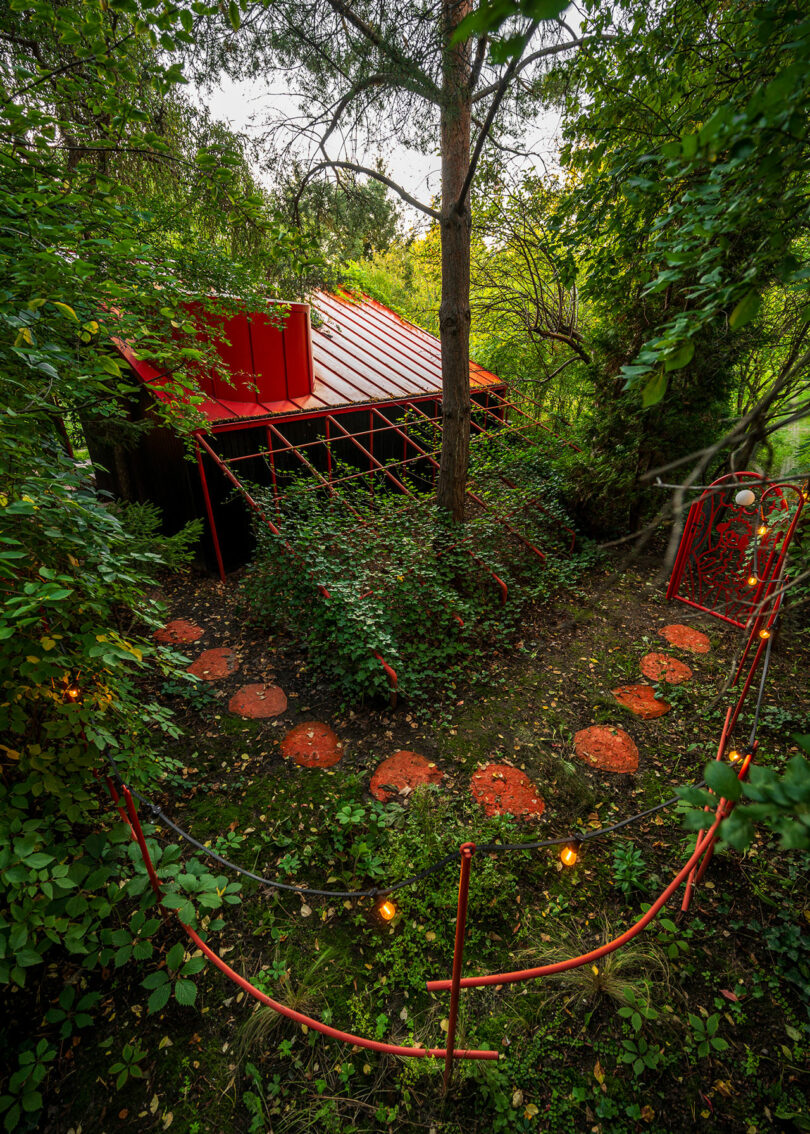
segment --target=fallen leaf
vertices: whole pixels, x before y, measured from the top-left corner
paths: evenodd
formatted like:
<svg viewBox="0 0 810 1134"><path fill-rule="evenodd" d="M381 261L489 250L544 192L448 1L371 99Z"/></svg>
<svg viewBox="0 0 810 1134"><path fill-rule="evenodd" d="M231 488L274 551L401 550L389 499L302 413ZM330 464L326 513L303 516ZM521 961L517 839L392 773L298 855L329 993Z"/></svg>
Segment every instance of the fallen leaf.
<svg viewBox="0 0 810 1134"><path fill-rule="evenodd" d="M605 1074L600 1062L597 1058L593 1071L594 1078L595 1078L604 1092L606 1090L605 1083Z"/></svg>

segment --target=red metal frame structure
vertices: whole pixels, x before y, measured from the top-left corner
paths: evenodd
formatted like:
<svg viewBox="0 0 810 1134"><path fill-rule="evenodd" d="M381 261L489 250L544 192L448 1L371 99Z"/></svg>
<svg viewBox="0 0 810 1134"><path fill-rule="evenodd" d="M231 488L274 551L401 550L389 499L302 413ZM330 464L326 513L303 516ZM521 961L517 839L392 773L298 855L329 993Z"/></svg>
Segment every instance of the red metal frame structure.
<svg viewBox="0 0 810 1134"><path fill-rule="evenodd" d="M667 599L676 599L749 632L732 684L738 685L750 657L750 662L726 731L730 735L749 691L773 628L784 593L786 556L807 499L807 491L791 483L766 482L758 473L742 472L717 478L690 507L667 591ZM737 504L735 496L747 488L755 495L751 505Z"/></svg>
<svg viewBox="0 0 810 1134"><path fill-rule="evenodd" d="M199 490L217 569L224 582L234 552L227 532L221 533L222 516L229 509L232 535L234 491L289 552L296 553L282 529L283 497L292 474L305 475L314 492L324 493L354 515L366 534L376 533L373 517L363 519L345 495L365 483L371 500L383 488L403 497L403 510L416 509L436 484L441 448L441 356L439 340L368 297L342 292L334 295L319 292L312 304L275 304L262 311L249 311L231 303L218 314L191 303L187 312L199 327L198 340L215 348L218 366L197 376L204 401L197 407L207 423L193 434ZM470 368L473 443L571 445L527 412L533 400L521 394L517 405L498 377L472 361ZM472 515L485 516L542 562L547 555L519 524L527 509L546 518L573 547L575 533L550 514L541 500L521 498L518 484L502 474L496 493L492 484L471 486L467 496ZM179 396L171 375L138 358L128 343L116 344L152 396L166 403ZM175 504L170 486L167 499L158 499L172 473L165 450L156 443L141 454L131 480L153 465L162 471L151 478L152 497L167 510ZM508 585L491 569L472 529L439 554L458 548L492 581L502 602L507 602ZM392 702L396 699L397 674L379 654L375 654L389 680ZM253 483L269 488L269 494L256 492Z"/></svg>

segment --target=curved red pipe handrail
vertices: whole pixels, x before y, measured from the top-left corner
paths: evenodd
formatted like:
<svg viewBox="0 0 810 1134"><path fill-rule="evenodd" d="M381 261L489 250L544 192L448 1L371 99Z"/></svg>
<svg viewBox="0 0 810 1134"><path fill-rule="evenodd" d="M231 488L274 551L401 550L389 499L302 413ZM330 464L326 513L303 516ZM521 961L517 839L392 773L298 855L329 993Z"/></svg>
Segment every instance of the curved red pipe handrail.
<svg viewBox="0 0 810 1134"><path fill-rule="evenodd" d="M295 1010L271 998L237 973L203 941L193 929L178 918L180 925L203 954L233 982L255 999L293 1021L334 1039L380 1053L419 1058L431 1057L444 1059L448 1058L448 1049L414 1047L390 1044L366 1038L342 1031ZM119 812L128 824L133 840L137 842L153 889L160 904L162 896L158 880L131 795L126 785L122 785L122 791L126 804L126 814L119 806ZM482 1060L497 1060L500 1052L475 1049L451 1049L449 1053L451 1058ZM118 805L117 793L111 781L107 777L109 790L114 803Z"/></svg>
<svg viewBox="0 0 810 1134"><path fill-rule="evenodd" d="M562 961L534 968L504 973L464 978L460 982L460 987L467 988L523 982L544 976L566 971L595 961L624 945L649 924L678 887L686 878L703 853L711 846L717 829L723 817L721 806L713 824L685 865L646 913L632 926L617 938L585 954ZM427 991L445 991L451 988L451 980L443 979L426 982Z"/></svg>
<svg viewBox="0 0 810 1134"><path fill-rule="evenodd" d="M378 1052L401 1056L445 1058L448 1053L446 1049L424 1048L393 1045L343 1032L294 1010L272 999L243 978L206 945L193 929L181 922L193 942L213 964L221 970L228 978L253 997L282 1015L300 1024L310 1027L331 1038ZM484 1060L499 1059L498 1051L453 1049L451 1057Z"/></svg>

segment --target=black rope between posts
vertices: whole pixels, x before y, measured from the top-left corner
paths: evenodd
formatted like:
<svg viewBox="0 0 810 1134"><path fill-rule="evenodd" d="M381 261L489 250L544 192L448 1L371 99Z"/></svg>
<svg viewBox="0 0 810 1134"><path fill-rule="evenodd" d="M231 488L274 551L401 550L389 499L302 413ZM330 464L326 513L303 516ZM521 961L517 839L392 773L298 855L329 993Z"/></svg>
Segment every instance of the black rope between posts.
<svg viewBox="0 0 810 1134"><path fill-rule="evenodd" d="M283 882L257 874L228 860L198 840L168 817L160 807L134 788L129 788L131 794L150 812L151 816L209 858L223 866L262 885L289 892L312 896L348 899L368 897L374 898L387 896L436 873L459 858L459 850L454 850L424 869L402 880L385 887L370 887L362 890L346 891L329 890ZM477 844L477 852L497 854L512 851L526 851L577 842L582 842L609 834L618 829L638 821L679 801L677 794L651 808L607 826L586 832L581 831L545 840L514 844ZM117 779L123 783L120 773L113 758L109 757ZM693 786L705 786L705 779Z"/></svg>

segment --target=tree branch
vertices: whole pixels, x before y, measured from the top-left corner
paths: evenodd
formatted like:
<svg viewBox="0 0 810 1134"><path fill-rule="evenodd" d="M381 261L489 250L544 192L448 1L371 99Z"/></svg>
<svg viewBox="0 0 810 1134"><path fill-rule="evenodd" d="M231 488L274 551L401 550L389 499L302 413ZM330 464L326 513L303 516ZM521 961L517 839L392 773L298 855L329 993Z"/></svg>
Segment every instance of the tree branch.
<svg viewBox="0 0 810 1134"><path fill-rule="evenodd" d="M415 64L411 59L383 37L382 33L363 19L343 0L327 0L332 9L356 28L360 34L407 74L416 74L423 89L421 93L430 101L439 104L441 100L441 92L432 79Z"/></svg>
<svg viewBox="0 0 810 1134"><path fill-rule="evenodd" d="M521 60L514 69L510 77L514 77L533 62L541 58L553 56L587 44L604 37L589 36L540 49ZM475 93L472 99L473 103L477 102L491 94L496 94L501 84L501 80L486 87Z"/></svg>
<svg viewBox="0 0 810 1134"><path fill-rule="evenodd" d="M442 219L438 212L410 195L407 191L395 182L377 170L347 161L337 160L328 160L318 163L310 169L300 185L295 202L296 208L302 192L306 185L316 173L323 169L346 169L353 172L365 175L381 182L394 191L408 204L436 220Z"/></svg>
<svg viewBox="0 0 810 1134"><path fill-rule="evenodd" d="M516 53L511 60L504 74L499 82L482 127L479 131L477 140L459 196L453 207L458 212L462 211L485 143L498 109L519 64L520 55ZM527 46L539 25L539 21L533 21L526 32L520 54Z"/></svg>
<svg viewBox="0 0 810 1134"><path fill-rule="evenodd" d="M96 56L80 58L49 71L26 85L11 92L0 105L5 106L45 82L49 82L59 75L96 61ZM135 32L130 32L115 43L108 46L108 53L115 51L134 36Z"/></svg>
<svg viewBox="0 0 810 1134"><path fill-rule="evenodd" d="M483 35L477 44L476 53L469 79L468 86L470 93L474 91L479 79L486 54L486 50L489 42L487 35Z"/></svg>

